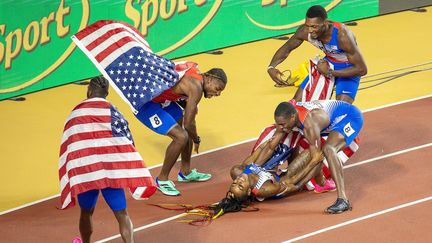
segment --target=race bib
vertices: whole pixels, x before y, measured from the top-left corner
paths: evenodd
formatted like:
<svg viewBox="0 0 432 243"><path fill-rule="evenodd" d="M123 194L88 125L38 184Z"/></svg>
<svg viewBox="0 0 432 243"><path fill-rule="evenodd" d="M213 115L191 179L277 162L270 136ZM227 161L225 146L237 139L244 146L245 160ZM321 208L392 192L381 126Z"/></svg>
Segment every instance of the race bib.
<svg viewBox="0 0 432 243"><path fill-rule="evenodd" d="M344 132L348 137L352 135L355 131L351 126L349 122L348 125L347 123L344 127Z"/></svg>
<svg viewBox="0 0 432 243"><path fill-rule="evenodd" d="M153 116L149 118L152 126L154 128L156 128L162 125L163 124L161 120L156 113L154 116L153 114Z"/></svg>

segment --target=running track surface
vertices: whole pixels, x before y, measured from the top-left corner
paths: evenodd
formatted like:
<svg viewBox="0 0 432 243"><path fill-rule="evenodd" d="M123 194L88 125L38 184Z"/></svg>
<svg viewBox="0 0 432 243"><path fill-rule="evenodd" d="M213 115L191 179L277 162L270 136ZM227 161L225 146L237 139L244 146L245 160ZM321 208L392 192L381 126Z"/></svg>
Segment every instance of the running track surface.
<svg viewBox="0 0 432 243"><path fill-rule="evenodd" d="M144 230L138 230L135 234L135 242L233 242L237 241L258 242L281 242L300 237L300 242L429 242L432 237L430 218L432 218L432 194L430 190L430 178L432 167L430 160L432 156L432 127L428 125L431 118L432 97L364 113L365 123L361 135L360 151L345 165L345 178L347 193L354 207L353 211L338 215L325 215L323 209L335 201L336 193L315 194L311 192L302 192L280 200L267 201L254 205L260 209L258 212L243 212L226 214L206 227L195 227L173 220L162 223L160 221L177 215L182 212L164 210L148 205L148 203L187 203L197 205L217 202L223 197L230 183L229 170L232 165L241 162L249 153L254 142L245 143L195 157L192 165L200 170L204 170L213 174L213 179L205 183L176 183L183 195L179 197L162 196L159 192L148 201L136 201L128 198L128 209L135 228L147 226ZM0 216L1 242L69 242L78 234L79 207L63 211L57 209L58 197ZM112 213L100 197L94 216L94 231L92 240L96 241L106 239L118 234L117 223ZM152 175L158 175L159 168L152 170ZM108 242L122 242L118 237ZM383 156L400 151L403 152L392 156ZM150 227L148 225L156 222L161 223ZM174 168L172 178L178 169ZM415 202L412 206L404 204ZM400 205L405 207L393 208Z"/></svg>

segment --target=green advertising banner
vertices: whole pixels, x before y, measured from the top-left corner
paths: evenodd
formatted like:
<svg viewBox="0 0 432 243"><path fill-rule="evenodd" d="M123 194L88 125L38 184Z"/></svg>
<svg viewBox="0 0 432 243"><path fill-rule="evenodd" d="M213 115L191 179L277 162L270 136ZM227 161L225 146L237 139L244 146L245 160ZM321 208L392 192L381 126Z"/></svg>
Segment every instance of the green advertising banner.
<svg viewBox="0 0 432 243"><path fill-rule="evenodd" d="M147 40L154 51L169 58L175 58L233 45L290 33L303 23L306 10L313 5L319 4L325 7L329 13L329 18L336 21L346 21L378 15L379 0L244 0L94 0L22 1L2 0L0 6L0 100L68 83L98 75L98 71L90 61L71 41L70 36L97 20L108 19L125 21L137 28Z"/></svg>

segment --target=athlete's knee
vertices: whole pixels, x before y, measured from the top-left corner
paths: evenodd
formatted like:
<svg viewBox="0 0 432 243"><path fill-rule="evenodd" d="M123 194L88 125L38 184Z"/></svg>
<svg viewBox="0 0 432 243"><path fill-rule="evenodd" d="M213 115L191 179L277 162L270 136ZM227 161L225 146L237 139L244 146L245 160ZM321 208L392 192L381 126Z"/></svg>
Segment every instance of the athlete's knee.
<svg viewBox="0 0 432 243"><path fill-rule="evenodd" d="M94 207L89 209L81 208L81 218L88 218L92 217L92 216L94 212Z"/></svg>
<svg viewBox="0 0 432 243"><path fill-rule="evenodd" d="M179 126L175 126L169 133L168 135L174 140L172 141L182 144L186 144L189 138L187 131Z"/></svg>
<svg viewBox="0 0 432 243"><path fill-rule="evenodd" d="M129 217L126 209L121 209L123 210L119 210L113 211L114 214L119 221L125 221L125 219L127 219Z"/></svg>
<svg viewBox="0 0 432 243"><path fill-rule="evenodd" d="M322 149L323 152L326 158L333 156L336 156L337 151L335 147L333 145L325 144Z"/></svg>

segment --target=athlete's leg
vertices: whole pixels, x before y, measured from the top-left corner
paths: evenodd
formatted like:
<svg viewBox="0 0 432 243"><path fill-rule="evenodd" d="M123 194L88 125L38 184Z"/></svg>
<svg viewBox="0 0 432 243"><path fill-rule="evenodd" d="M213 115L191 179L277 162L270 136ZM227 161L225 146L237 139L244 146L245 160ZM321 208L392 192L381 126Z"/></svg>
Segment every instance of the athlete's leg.
<svg viewBox="0 0 432 243"><path fill-rule="evenodd" d="M192 140L189 136L186 144L181 152L181 165L180 172L184 174L184 175L188 175L190 172L191 156L192 154L193 144ZM179 126L181 126L182 128L183 118L180 118L178 121Z"/></svg>
<svg viewBox="0 0 432 243"><path fill-rule="evenodd" d="M81 212L80 216L79 227L81 238L83 242L84 243L90 243L91 235L93 231L92 222L92 217L94 210L94 208L93 208L89 210L81 208Z"/></svg>
<svg viewBox="0 0 432 243"><path fill-rule="evenodd" d="M323 170L321 170L317 172L314 177L315 181L318 185L323 186L325 185L326 181L325 177L322 171Z"/></svg>
<svg viewBox="0 0 432 243"><path fill-rule="evenodd" d="M318 173L322 170L322 163L319 163L313 167L303 166L297 166L296 170L300 169L297 173L293 175L294 171L292 169L290 173L281 177L281 182L285 187L285 189L283 189L283 193L280 193L279 196L283 195L285 196L293 192L298 191L312 178ZM292 175L289 178L288 175Z"/></svg>
<svg viewBox="0 0 432 243"><path fill-rule="evenodd" d="M172 141L168 146L166 150L165 155L164 162L162 168L158 177L158 180L167 181L169 176L170 171L173 166L177 160L181 152L186 144L188 139L188 135L186 131L181 127L177 123L176 119L171 116L171 114L164 109L161 104L156 103L152 102L148 102L142 107L136 116L139 120L149 128L159 134L166 135L170 137Z"/></svg>
<svg viewBox="0 0 432 243"><path fill-rule="evenodd" d="M106 188L101 190L105 200L113 212L119 224L119 231L124 242L130 243L134 242L133 237L133 225L128 215L126 207L126 199L125 194L123 188Z"/></svg>
<svg viewBox="0 0 432 243"><path fill-rule="evenodd" d="M92 222L92 218L99 193L99 190L91 190L86 192L78 194L77 198L81 209L79 225L80 235L81 233L81 238L84 243L89 243L91 238L91 235L93 231Z"/></svg>
<svg viewBox="0 0 432 243"><path fill-rule="evenodd" d="M336 82L335 80L336 88L336 98L337 100L341 100L347 102L351 104L354 102L358 89L358 88L360 81L360 77L356 76L354 77L336 77Z"/></svg>
<svg viewBox="0 0 432 243"><path fill-rule="evenodd" d="M172 168L176 162L181 152L182 152L188 141L188 135L186 131L177 124L166 134L173 140L168 146L165 153L165 157L162 168L159 174L158 179L162 181L168 180L169 174Z"/></svg>
<svg viewBox="0 0 432 243"><path fill-rule="evenodd" d="M131 243L135 242L134 241L133 234L133 225L131 220L127 212L127 208L123 210L117 211L113 211L114 214L119 224L119 230L122 238L124 242Z"/></svg>
<svg viewBox="0 0 432 243"><path fill-rule="evenodd" d="M294 160L290 162L287 169L287 173L283 176L281 177L281 181L285 182L287 184L295 184L295 185L308 175L310 176L309 181L316 173L309 174L319 163L313 164L309 163L311 159L310 151L307 149L300 153Z"/></svg>
<svg viewBox="0 0 432 243"><path fill-rule="evenodd" d="M332 131L329 135L327 140L323 147L323 151L326 158L329 164L329 168L331 172L332 176L335 181L337 188L338 197L347 200L345 192L344 180L343 173L342 164L337 155L337 151L338 152L346 146L345 139L343 135L336 131Z"/></svg>
<svg viewBox="0 0 432 243"><path fill-rule="evenodd" d="M187 175L191 172L190 168L191 158L193 146L192 138L188 137L186 141L185 145L181 151L181 165L180 172L186 175ZM166 107L164 107L164 110L171 115L171 116L177 123L180 127L183 127L183 108L176 102L172 102Z"/></svg>
<svg viewBox="0 0 432 243"><path fill-rule="evenodd" d="M311 179L322 171L322 163L320 163L317 165L311 170L300 180L296 183L296 185L298 188L302 188L307 182L311 180Z"/></svg>

